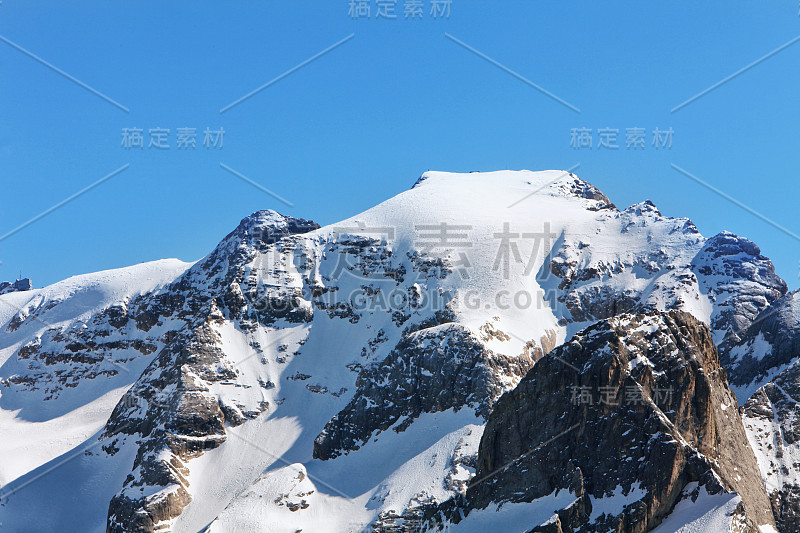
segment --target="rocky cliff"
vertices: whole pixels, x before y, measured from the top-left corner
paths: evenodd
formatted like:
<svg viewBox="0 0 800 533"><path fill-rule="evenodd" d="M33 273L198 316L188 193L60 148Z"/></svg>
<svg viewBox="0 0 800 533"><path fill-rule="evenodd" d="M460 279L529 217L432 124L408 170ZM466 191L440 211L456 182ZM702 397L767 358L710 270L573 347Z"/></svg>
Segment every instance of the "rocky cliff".
<svg viewBox="0 0 800 533"><path fill-rule="evenodd" d="M729 389L707 326L684 312L651 315L622 315L602 321L584 330L540 360L514 390L504 395L497 403L486 425L478 454L476 473L464 498L451 500L430 514L440 524L470 522L470 516L490 506L535 504L551 498L553 504L539 523L532 512L529 530L538 532L595 531L645 532L656 528L682 500L695 499L701 494L737 493L739 502L731 519L731 530L757 532L774 524L754 455L749 446L733 394ZM568 506L555 507L560 493L566 493Z"/></svg>

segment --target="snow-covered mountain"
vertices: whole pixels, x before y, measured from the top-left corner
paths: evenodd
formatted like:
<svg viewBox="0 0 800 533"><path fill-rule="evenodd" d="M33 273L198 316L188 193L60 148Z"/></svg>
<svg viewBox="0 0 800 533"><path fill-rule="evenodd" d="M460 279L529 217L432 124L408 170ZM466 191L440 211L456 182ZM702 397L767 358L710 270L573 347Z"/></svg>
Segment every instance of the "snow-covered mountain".
<svg viewBox="0 0 800 533"><path fill-rule="evenodd" d="M591 324L623 314L684 310L706 325L715 344L746 339L757 316L786 293L786 285L754 243L727 232L705 239L688 219L663 217L649 200L620 211L597 188L564 171L467 173L427 172L411 189L350 219L326 227L266 210L247 217L208 256L193 264L169 260L72 278L43 289L0 295L0 433L11 436L0 444L0 523L10 531L349 531L410 530L417 509L430 509L464 495L477 470L482 433L498 399L517 385L542 357ZM547 504L562 509L572 502Z"/></svg>

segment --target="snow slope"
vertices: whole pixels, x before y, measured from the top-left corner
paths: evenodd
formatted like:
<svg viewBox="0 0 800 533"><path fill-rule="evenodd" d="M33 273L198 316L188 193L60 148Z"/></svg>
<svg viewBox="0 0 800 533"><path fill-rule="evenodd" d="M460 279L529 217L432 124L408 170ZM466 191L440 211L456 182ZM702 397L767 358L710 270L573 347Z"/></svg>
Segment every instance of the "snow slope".
<svg viewBox="0 0 800 533"><path fill-rule="evenodd" d="M0 454L4 457L15 457L13 461L0 461L0 483L8 483L39 466L70 450L101 429L124 392L137 378L143 368L142 364L117 367L109 363L105 368L118 370L116 378L83 383L74 394L66 394L56 402L43 400L48 394L46 390L48 378L64 368L57 364L37 368L38 389L30 394L10 394L12 390L0 388L0 433L5 436L0 443ZM30 374L31 369L15 357L20 347L32 339L41 339L47 330L87 330L92 317L110 307L159 289L181 275L191 264L172 259L141 264L130 267L76 276L42 289L0 295L0 327L4 328L0 340L0 376L8 380L23 373ZM8 323L24 318L12 331Z"/></svg>

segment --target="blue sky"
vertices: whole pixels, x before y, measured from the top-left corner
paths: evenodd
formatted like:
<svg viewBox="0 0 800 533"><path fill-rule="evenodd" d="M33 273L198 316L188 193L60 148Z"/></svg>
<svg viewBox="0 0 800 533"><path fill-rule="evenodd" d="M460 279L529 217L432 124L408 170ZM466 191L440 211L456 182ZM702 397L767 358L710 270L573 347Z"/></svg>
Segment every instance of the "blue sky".
<svg viewBox="0 0 800 533"><path fill-rule="evenodd" d="M396 0L397 19L376 18L379 0L371 0L371 18L350 18L348 0L195 2L74 2L1 0L0 11L0 236L127 164L123 171L0 242L0 280L31 276L38 287L72 275L169 257L193 261L204 255L245 216L264 207L327 224L348 217L406 189L426 170L566 169L580 163L576 174L600 187L620 208L650 198L665 215L690 217L706 237L726 229L754 240L793 289L799 286L800 241L676 171L675 164L792 232L800 233L795 215L800 174L800 42L791 44L673 113L672 109L800 35L797 0L703 1L451 1L449 17L430 15L432 0L423 0L423 19L404 19L405 0ZM351 35L349 40L225 112L222 108ZM126 149L121 145L123 127L143 129L144 149ZM223 169L221 162L293 203L291 208ZM456 39L578 109L579 113L459 44ZM169 128L168 149L149 148L148 129ZM196 149L177 149L178 128L196 128ZM628 128L645 129L645 149L625 149ZM573 129L591 129L592 148L570 146ZM618 129L617 150L597 146L604 128ZM223 130L222 147L202 146L204 129ZM655 128L673 131L671 148L651 145ZM31 57L31 53L62 71L62 75Z"/></svg>

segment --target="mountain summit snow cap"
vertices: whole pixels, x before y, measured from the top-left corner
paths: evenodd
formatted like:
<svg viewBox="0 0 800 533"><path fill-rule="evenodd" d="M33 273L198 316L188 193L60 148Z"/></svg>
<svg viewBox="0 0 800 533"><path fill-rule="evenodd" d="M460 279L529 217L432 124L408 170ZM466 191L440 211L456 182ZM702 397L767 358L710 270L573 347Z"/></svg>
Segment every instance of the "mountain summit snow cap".
<svg viewBox="0 0 800 533"><path fill-rule="evenodd" d="M425 172L413 185L412 189L434 185L446 187L469 186L480 185L484 186L521 188L532 193L548 196L576 197L598 201L606 207L613 206L606 195L593 185L579 178L573 173L563 170L530 171L526 170L505 170L503 171L459 173L432 171Z"/></svg>

